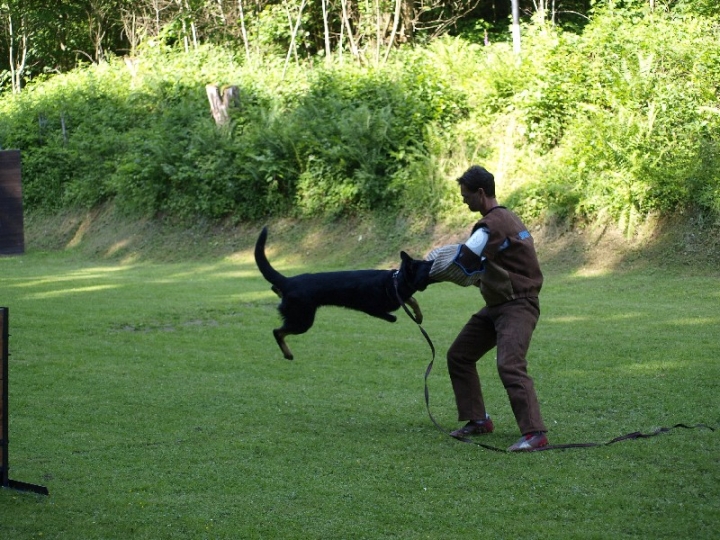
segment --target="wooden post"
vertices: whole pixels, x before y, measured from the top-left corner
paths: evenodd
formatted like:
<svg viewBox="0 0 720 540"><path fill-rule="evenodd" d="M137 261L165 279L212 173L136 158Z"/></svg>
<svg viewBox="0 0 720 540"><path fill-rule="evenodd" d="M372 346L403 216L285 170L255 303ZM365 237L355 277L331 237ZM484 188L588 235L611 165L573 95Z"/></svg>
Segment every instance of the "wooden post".
<svg viewBox="0 0 720 540"><path fill-rule="evenodd" d="M21 176L21 159L19 150L0 151L0 255L19 254L24 253L24 233Z"/></svg>
<svg viewBox="0 0 720 540"><path fill-rule="evenodd" d="M240 102L239 94L239 90L237 86L229 86L221 89L216 85L206 85L206 91L210 104L212 114L217 126L224 126L228 124L230 119L230 108L239 106Z"/></svg>

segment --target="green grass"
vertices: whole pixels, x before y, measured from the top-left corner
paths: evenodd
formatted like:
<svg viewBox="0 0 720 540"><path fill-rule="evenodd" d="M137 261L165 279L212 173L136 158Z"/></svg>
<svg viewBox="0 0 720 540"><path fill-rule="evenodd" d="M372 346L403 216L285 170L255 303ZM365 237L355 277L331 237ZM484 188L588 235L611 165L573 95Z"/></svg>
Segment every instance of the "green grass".
<svg viewBox="0 0 720 540"><path fill-rule="evenodd" d="M402 312L396 325L335 308L322 309L310 333L287 339L297 360L284 361L270 333L277 324L276 301L245 250L234 257L185 262L114 262L71 253L31 252L25 256L0 259L0 305L10 307L10 478L48 486L50 497L0 489L0 537L10 539L244 539L673 538L717 538L720 533L720 430L677 430L655 437L596 448L518 455L493 453L454 440L435 429L424 410L423 375L431 353L417 328ZM590 275L548 266L541 315L529 358L552 443L602 442L631 431L648 431L680 422L718 425L720 418L720 280L715 271L643 270ZM477 292L439 284L417 296L427 317L424 326L438 347L438 361L429 381L434 416L447 428L457 426L443 352L468 316L481 305ZM519 436L491 357L479 364L488 406L497 430L482 440L504 448Z"/></svg>

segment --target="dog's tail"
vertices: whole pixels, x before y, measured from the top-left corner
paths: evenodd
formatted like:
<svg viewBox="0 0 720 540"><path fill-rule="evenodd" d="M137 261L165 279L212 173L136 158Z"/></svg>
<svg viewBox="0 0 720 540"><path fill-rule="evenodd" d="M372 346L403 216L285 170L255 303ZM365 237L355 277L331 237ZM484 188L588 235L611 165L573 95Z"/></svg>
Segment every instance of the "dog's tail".
<svg viewBox="0 0 720 540"><path fill-rule="evenodd" d="M254 255L256 263L261 273L266 280L276 287L281 287L286 278L271 266L265 254L265 245L268 232L266 227L264 227L261 232L256 242Z"/></svg>

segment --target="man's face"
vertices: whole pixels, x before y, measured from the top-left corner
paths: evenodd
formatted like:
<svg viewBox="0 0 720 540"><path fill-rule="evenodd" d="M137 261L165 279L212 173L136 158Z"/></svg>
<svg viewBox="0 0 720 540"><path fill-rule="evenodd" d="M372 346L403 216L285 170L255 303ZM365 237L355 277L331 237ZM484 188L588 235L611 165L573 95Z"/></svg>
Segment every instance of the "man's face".
<svg viewBox="0 0 720 540"><path fill-rule="evenodd" d="M483 190L479 189L474 191L463 184L460 184L460 190L463 201L468 207L471 211L476 212L481 210L482 206L481 199L483 195Z"/></svg>

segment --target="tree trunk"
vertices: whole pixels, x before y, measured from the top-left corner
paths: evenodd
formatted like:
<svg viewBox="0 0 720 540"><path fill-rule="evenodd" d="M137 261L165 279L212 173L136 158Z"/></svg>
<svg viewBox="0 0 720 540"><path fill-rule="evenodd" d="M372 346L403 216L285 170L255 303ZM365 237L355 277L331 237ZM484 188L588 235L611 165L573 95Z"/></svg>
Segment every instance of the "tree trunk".
<svg viewBox="0 0 720 540"><path fill-rule="evenodd" d="M245 19L243 7L243 0L238 0L238 4L242 36L246 55L246 59L249 63L250 59L250 54L249 41L246 29Z"/></svg>
<svg viewBox="0 0 720 540"><path fill-rule="evenodd" d="M329 27L328 16L327 0L322 0L323 23L324 29L324 35L326 63L331 63L331 47Z"/></svg>
<svg viewBox="0 0 720 540"><path fill-rule="evenodd" d="M300 24L301 23L302 13L306 3L306 0L302 0L299 11L296 23L293 29L292 24L292 18L291 20L289 10L288 12L288 16L290 20L292 34L291 35L291 41L288 52L285 62L282 75L282 79L284 79L291 54L295 53L296 63L298 62L296 44L296 39Z"/></svg>
<svg viewBox="0 0 720 540"><path fill-rule="evenodd" d="M239 95L239 90L237 86L232 86L226 87L221 90L217 85L206 85L206 91L210 104L211 112L217 126L220 127L226 126L230 120L230 108L240 106Z"/></svg>
<svg viewBox="0 0 720 540"><path fill-rule="evenodd" d="M22 86L22 78L26 65L28 49L27 35L25 22L23 14L20 17L20 29L17 33L13 24L13 19L11 14L7 14L6 21L8 30L9 62L11 78L11 84L13 93L20 93Z"/></svg>
<svg viewBox="0 0 720 540"><path fill-rule="evenodd" d="M353 32L351 25L347 4L349 0L341 0L342 14L342 18L347 31L349 46L350 44L350 50L354 57L359 58L359 52L354 39Z"/></svg>
<svg viewBox="0 0 720 540"><path fill-rule="evenodd" d="M396 35L398 30L401 11L402 4L402 0L396 0L395 7L393 22L392 32L388 43L384 61L387 62L388 58L393 47Z"/></svg>
<svg viewBox="0 0 720 540"><path fill-rule="evenodd" d="M515 54L519 55L521 51L520 35L519 12L519 0L512 0L512 29L513 49Z"/></svg>

